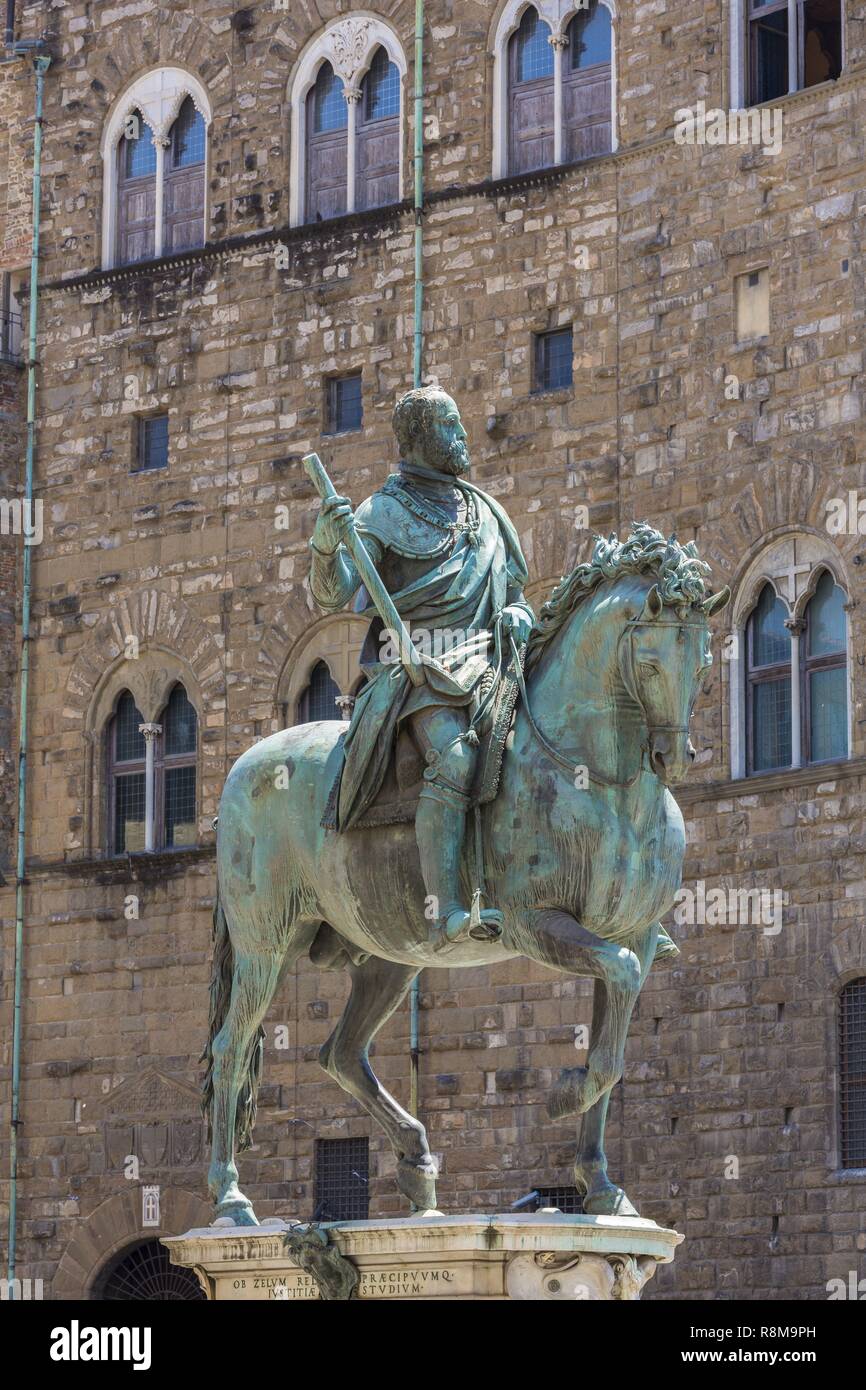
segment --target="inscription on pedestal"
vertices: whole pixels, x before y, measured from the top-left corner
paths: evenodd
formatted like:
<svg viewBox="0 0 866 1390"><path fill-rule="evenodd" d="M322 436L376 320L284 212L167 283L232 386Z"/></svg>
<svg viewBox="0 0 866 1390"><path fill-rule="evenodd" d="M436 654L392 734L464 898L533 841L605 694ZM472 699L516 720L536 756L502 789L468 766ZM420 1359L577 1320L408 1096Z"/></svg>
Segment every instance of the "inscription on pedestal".
<svg viewBox="0 0 866 1390"><path fill-rule="evenodd" d="M397 1298L453 1297L457 1284L457 1269L439 1266L434 1269L410 1268L394 1268L361 1272L358 1297L370 1299ZM299 1273L273 1274L217 1279L219 1299L277 1300L320 1299L319 1287L311 1275Z"/></svg>

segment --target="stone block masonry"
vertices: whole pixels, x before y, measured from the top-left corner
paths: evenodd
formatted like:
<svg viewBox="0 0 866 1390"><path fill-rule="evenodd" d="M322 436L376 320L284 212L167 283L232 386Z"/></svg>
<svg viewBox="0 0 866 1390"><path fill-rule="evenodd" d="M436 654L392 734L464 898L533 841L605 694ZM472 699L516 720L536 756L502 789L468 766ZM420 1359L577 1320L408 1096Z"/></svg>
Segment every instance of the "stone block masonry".
<svg viewBox="0 0 866 1390"><path fill-rule="evenodd" d="M308 544L317 506L299 459L317 449L339 489L360 502L395 464L390 418L395 396L411 384L413 220L404 205L289 230L289 75L314 30L306 8L255 7L245 28L227 0L162 6L159 26L135 5L72 4L24 7L22 37L52 25L46 107L36 489L45 502L45 538L35 551L27 940L20 1183L23 1275L85 1295L120 1246L142 1239L140 1184L160 1184L166 1232L206 1221L203 1147L190 1102L206 1027L214 875L212 822L227 767L253 739L283 725L286 684L318 614L308 590ZM429 2L426 84L425 373L455 395L466 420L476 481L506 503L527 554L536 605L601 533L643 518L696 543L720 582L738 586L763 544L787 531L825 537L826 499L865 489L863 408L866 29L853 0L846 5L847 67L839 81L785 98L782 150L676 145L672 132L678 106L727 103L728 13L694 2L634 8L618 22L619 152L581 165L492 184L492 4ZM697 770L682 800L690 841L686 883L785 888L790 896L778 937L751 926L670 926L683 955L654 971L637 1008L625 1076L611 1099L611 1168L647 1217L686 1233L677 1257L648 1287L646 1298L825 1298L827 1280L863 1270L861 1219L866 1176L839 1172L835 1087L837 991L866 969L864 667L852 662L852 756L834 766L731 782L729 669L719 645L696 712ZM569 1185L574 1129L548 1121L543 1104L560 1067L575 1064L575 1028L591 1021L590 987L514 961L490 970L428 972L422 981L420 1107L442 1165L443 1210L498 1212L533 1188ZM171 261L102 272L103 125L125 86L158 63L189 68L213 103L208 159L208 246ZM400 1214L389 1152L361 1109L324 1077L315 1060L347 997L346 980L302 964L284 983L266 1023L265 1080L254 1149L242 1159L244 1183L260 1215L312 1216L315 1139L371 1136L370 1214ZM176 661L200 716L196 848L149 861L106 858L105 700L128 636L137 637L148 680ZM29 239L28 69L0 67L0 269L21 268ZM11 830L15 579L20 550L0 547L0 835ZM532 335L563 324L573 326L574 385L543 395L534 391ZM735 339L734 278L767 267L771 333L758 343ZM361 370L363 428L344 436L324 436L325 378ZM15 487L22 456L20 373L0 365L3 487ZM381 1080L408 1101L408 1013L399 1010L375 1043ZM834 538L849 583L851 652L864 651L861 536ZM137 419L168 414L169 468L133 474ZM14 889L1 888L4 964L0 1018L9 1036ZM410 58L414 6L401 0L384 6ZM147 1085L152 1118L134 1107L135 1084ZM4 1179L9 1089L0 1098Z"/></svg>

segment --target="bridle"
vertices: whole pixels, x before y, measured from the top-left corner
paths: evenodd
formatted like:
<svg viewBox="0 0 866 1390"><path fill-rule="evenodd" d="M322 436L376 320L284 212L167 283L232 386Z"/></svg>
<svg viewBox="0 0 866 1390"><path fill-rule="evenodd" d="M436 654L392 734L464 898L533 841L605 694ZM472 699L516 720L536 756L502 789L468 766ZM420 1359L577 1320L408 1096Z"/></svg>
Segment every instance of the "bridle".
<svg viewBox="0 0 866 1390"><path fill-rule="evenodd" d="M549 758L573 777L577 767L585 766L590 780L604 786L631 786L639 774L653 734L657 732L676 733L688 733L689 725L647 725L647 738L641 746L641 763L633 777L623 782L604 777L589 769L577 752L570 758L558 751L541 730L532 712L524 677L521 657L512 633L508 632L512 661L525 713L532 733ZM675 627L681 632L688 627L698 627L696 623L634 618L627 623L617 641L617 661L626 692L639 708L646 719L646 711L636 689L634 669L634 656L631 641L637 628L645 626L660 627ZM621 651L625 638L629 639L625 649Z"/></svg>

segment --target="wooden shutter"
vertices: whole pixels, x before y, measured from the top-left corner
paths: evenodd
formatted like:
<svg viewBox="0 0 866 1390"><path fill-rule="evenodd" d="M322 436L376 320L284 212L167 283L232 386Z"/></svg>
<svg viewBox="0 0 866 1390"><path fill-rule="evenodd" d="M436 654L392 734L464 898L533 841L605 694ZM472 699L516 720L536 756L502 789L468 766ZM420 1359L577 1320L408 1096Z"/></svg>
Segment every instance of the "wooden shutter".
<svg viewBox="0 0 866 1390"><path fill-rule="evenodd" d="M357 113L356 138L356 205L358 209L381 207L399 200L400 125L399 102L399 73L395 65L390 62L384 49L380 48L375 55L370 68L362 83L362 94Z"/></svg>
<svg viewBox="0 0 866 1390"><path fill-rule="evenodd" d="M333 74L329 64L324 64L314 85L307 98L306 123L306 221L315 221L342 215L346 211L347 191L347 126L322 130L316 130L316 95L320 84L332 82Z"/></svg>
<svg viewBox="0 0 866 1390"><path fill-rule="evenodd" d="M565 128L564 157L567 163L610 152L612 145L611 110L611 70L609 62L568 75L563 84L563 111Z"/></svg>
<svg viewBox="0 0 866 1390"><path fill-rule="evenodd" d="M563 158L567 163L610 152L612 148L611 101L611 40L609 11L596 3L591 10L578 13L568 27L568 45L562 54L563 72L563 119L564 125ZM575 46L580 44L583 34L586 46L582 47L583 61L575 68Z"/></svg>
<svg viewBox="0 0 866 1390"><path fill-rule="evenodd" d="M156 172L136 176L127 175L127 141L122 137L118 144L117 163L118 195L117 258L119 264L128 264L152 258L154 254L155 236ZM143 131L143 138L150 138L149 132Z"/></svg>
<svg viewBox="0 0 866 1390"><path fill-rule="evenodd" d="M204 165L168 172L164 181L164 254L201 246L203 239L204 195Z"/></svg>
<svg viewBox="0 0 866 1390"><path fill-rule="evenodd" d="M518 71L520 30L509 41L509 173L516 174L554 165L554 80L552 75L520 82Z"/></svg>
<svg viewBox="0 0 866 1390"><path fill-rule="evenodd" d="M203 243L205 194L205 123L187 96L172 128L169 147L166 153L163 198L163 253L167 254L199 246Z"/></svg>

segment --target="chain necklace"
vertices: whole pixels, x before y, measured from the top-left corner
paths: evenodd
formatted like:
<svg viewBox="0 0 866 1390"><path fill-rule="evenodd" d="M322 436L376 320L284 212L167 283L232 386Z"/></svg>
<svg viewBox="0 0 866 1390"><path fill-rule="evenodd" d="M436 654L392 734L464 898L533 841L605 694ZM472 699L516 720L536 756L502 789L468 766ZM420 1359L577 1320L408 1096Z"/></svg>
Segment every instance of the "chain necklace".
<svg viewBox="0 0 866 1390"><path fill-rule="evenodd" d="M396 474L391 474L387 480L382 490L394 496L414 514L438 529L449 532L454 542L464 533L472 547L477 547L479 543L480 516L477 502L473 494L463 489L455 482L466 507L463 519L452 519L444 509L427 496L421 496Z"/></svg>

